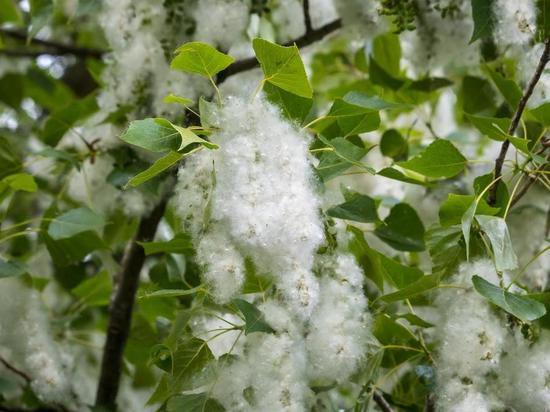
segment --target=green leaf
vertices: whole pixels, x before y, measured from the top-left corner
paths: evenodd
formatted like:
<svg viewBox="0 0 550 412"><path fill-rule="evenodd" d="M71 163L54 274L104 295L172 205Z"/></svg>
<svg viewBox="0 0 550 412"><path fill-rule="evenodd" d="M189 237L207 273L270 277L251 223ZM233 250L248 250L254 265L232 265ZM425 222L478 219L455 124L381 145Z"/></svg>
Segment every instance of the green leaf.
<svg viewBox="0 0 550 412"><path fill-rule="evenodd" d="M384 349L384 357L382 363L382 367L388 368L392 368L407 361L410 358L419 354L421 347L416 337L409 329L386 314L382 314L377 316L374 320L372 328L372 333L382 345L393 347ZM396 346L410 348L412 349L401 349Z"/></svg>
<svg viewBox="0 0 550 412"><path fill-rule="evenodd" d="M539 121L546 127L550 127L550 102L547 102L535 108L530 110L530 113Z"/></svg>
<svg viewBox="0 0 550 412"><path fill-rule="evenodd" d="M383 224L377 227L375 231L376 236L397 250L404 251L422 251L425 249L424 238L424 227L416 212L412 207L405 203L399 203L392 208L388 217L384 220Z"/></svg>
<svg viewBox="0 0 550 412"><path fill-rule="evenodd" d="M29 3L30 7L31 23L29 27L29 31L28 36L29 39L35 36L44 26L48 24L53 14L54 5L52 0L30 0Z"/></svg>
<svg viewBox="0 0 550 412"><path fill-rule="evenodd" d="M35 154L40 156L66 162L70 164L77 169L80 170L80 164L76 157L70 153L64 150L55 149L50 147L48 147Z"/></svg>
<svg viewBox="0 0 550 412"><path fill-rule="evenodd" d="M274 333L273 328L264 320L264 316L262 312L254 305L244 300L240 299L234 299L233 302L237 307L244 317L245 321L245 335L255 332Z"/></svg>
<svg viewBox="0 0 550 412"><path fill-rule="evenodd" d="M461 219L461 225L462 233L464 238L466 251L466 259L469 260L470 244L470 232L472 223L477 209L478 201L478 197L475 199L464 213Z"/></svg>
<svg viewBox="0 0 550 412"><path fill-rule="evenodd" d="M0 23L13 23L19 25L23 23L22 17L20 12L14 0L0 0Z"/></svg>
<svg viewBox="0 0 550 412"><path fill-rule="evenodd" d="M491 35L493 31L495 23L495 19L492 12L493 8L494 0L471 0L472 13L474 24L474 29L470 40L470 44L481 38L487 37Z"/></svg>
<svg viewBox="0 0 550 412"><path fill-rule="evenodd" d="M415 282L424 276L424 274L419 268L406 266L393 259L391 259L378 252L377 252L379 256L381 265L383 269L385 277L389 282L391 284L399 289L404 288Z"/></svg>
<svg viewBox="0 0 550 412"><path fill-rule="evenodd" d="M408 85L408 89L418 91L430 93L441 88L452 86L453 82L448 79L444 78L434 77L428 77L422 79L413 81Z"/></svg>
<svg viewBox="0 0 550 412"><path fill-rule="evenodd" d="M175 396L169 399L166 406L166 411L169 412L224 412L225 410L215 399L209 398L207 393L197 393L199 394L179 395Z"/></svg>
<svg viewBox="0 0 550 412"><path fill-rule="evenodd" d="M462 217L469 207L475 200L475 195L460 195L451 193L445 201L440 207L439 214L440 223L442 227L447 227L459 224L461 223ZM488 205L486 201L482 199L478 205L475 213L483 215L495 215L499 212L500 208L495 208Z"/></svg>
<svg viewBox="0 0 550 412"><path fill-rule="evenodd" d="M463 79L459 96L459 100L462 104L463 111L472 114L484 112L493 112L495 107L495 94L494 89L490 82L483 78L467 75Z"/></svg>
<svg viewBox="0 0 550 412"><path fill-rule="evenodd" d="M405 313L407 314L396 315L394 316L398 319L402 318L407 320L410 324L415 326L419 326L423 328L429 328L435 326L416 315L412 313Z"/></svg>
<svg viewBox="0 0 550 412"><path fill-rule="evenodd" d="M301 124L308 115L313 103L312 99L299 96L295 94L286 91L270 83L266 83L263 89L267 99L279 107L285 117Z"/></svg>
<svg viewBox="0 0 550 412"><path fill-rule="evenodd" d="M348 226L347 230L351 232L352 235L348 245L349 250L355 257L358 263L361 267L365 276L373 281L378 288L382 291L384 290L384 280L385 272L380 261L380 256L378 252L371 248L368 245L361 230L352 226Z"/></svg>
<svg viewBox="0 0 550 412"><path fill-rule="evenodd" d="M162 118L147 118L147 119L132 121L127 129L120 138L126 142L153 152L176 151L181 150L191 144L196 143L201 144L210 149L216 149L218 146L199 137L188 128L184 128L173 124L167 120Z"/></svg>
<svg viewBox="0 0 550 412"><path fill-rule="evenodd" d="M0 258L0 278L14 277L22 275L28 272L26 266L19 262L15 261L6 261Z"/></svg>
<svg viewBox="0 0 550 412"><path fill-rule="evenodd" d="M372 44L372 55L376 61L384 71L393 76L399 76L400 72L401 47L400 45L399 36L392 33L385 33L375 37Z"/></svg>
<svg viewBox="0 0 550 412"><path fill-rule="evenodd" d="M142 246L146 255L161 253L178 253L176 254L186 253L193 249L193 246L191 240L188 235L182 233L175 235L175 237L168 241L148 242L136 242Z"/></svg>
<svg viewBox="0 0 550 412"><path fill-rule="evenodd" d="M90 278L87 279L71 291L75 296L79 298L82 303L91 306L108 306L113 287L110 275L106 270L104 270Z"/></svg>
<svg viewBox="0 0 550 412"><path fill-rule="evenodd" d="M500 217L488 216L477 216L476 219L484 233L486 234L490 241L493 251L497 271L512 270L518 268L518 260L514 251L507 225L504 219Z"/></svg>
<svg viewBox="0 0 550 412"><path fill-rule="evenodd" d="M193 381L209 362L213 360L214 358L206 342L195 337L187 339L182 339L178 341L176 349L173 351L171 359L172 368L171 373L163 375L156 388L147 403L149 405L157 403L163 403L174 395L180 395L183 390L193 386Z"/></svg>
<svg viewBox="0 0 550 412"><path fill-rule="evenodd" d="M0 78L0 101L11 107L15 110L19 110L22 101L25 96L24 84L24 80L22 75L14 73L7 73ZM0 46L1 49L1 43Z"/></svg>
<svg viewBox="0 0 550 412"><path fill-rule="evenodd" d="M466 116L471 123L483 134L494 140L499 141L509 140L517 149L527 154L530 152L528 148L530 141L527 139L515 137L507 134L511 121L509 118L498 118L475 116L466 114Z"/></svg>
<svg viewBox="0 0 550 412"><path fill-rule="evenodd" d="M376 222L379 221L376 202L371 198L369 196L357 193L354 193L346 197L346 202L331 208L326 211L327 215L332 217L366 223Z"/></svg>
<svg viewBox="0 0 550 412"><path fill-rule="evenodd" d="M389 129L384 132L380 141L380 150L383 155L391 158L395 160L399 160L406 159L408 152L408 144L405 138L395 129Z"/></svg>
<svg viewBox="0 0 550 412"><path fill-rule="evenodd" d="M312 90L307 78L304 66L300 56L298 47L295 45L286 47L275 44L256 37L253 41L253 47L264 74L264 81L272 84L286 91L305 98L312 98Z"/></svg>
<svg viewBox="0 0 550 412"><path fill-rule="evenodd" d="M353 94L350 99L347 95L342 99L336 99L333 104L328 114L315 121L311 128L319 133L323 133L328 129L332 127L334 131L331 137L347 137L375 130L379 127L380 121L380 117L377 110L357 104L359 100L353 100Z"/></svg>
<svg viewBox="0 0 550 412"><path fill-rule="evenodd" d="M368 153L369 149L359 147L344 138L336 138L329 141L321 136L318 138L328 147L333 151L328 151L323 153L317 166L317 170L321 178L326 181L338 176L343 172L353 166L356 166L370 173L374 173L374 170L359 161Z"/></svg>
<svg viewBox="0 0 550 412"><path fill-rule="evenodd" d="M74 126L80 121L86 119L98 110L98 106L96 100L96 96L92 94L82 99L76 99L70 102L63 107L54 111L48 116L40 133L41 139L47 144L54 147L64 135Z"/></svg>
<svg viewBox="0 0 550 412"><path fill-rule="evenodd" d="M88 231L100 231L106 223L102 217L91 210L83 207L84 208L73 209L59 216L52 220L48 228L48 234L52 239L57 240L69 238L75 235Z"/></svg>
<svg viewBox="0 0 550 412"><path fill-rule="evenodd" d="M405 175L400 171L392 167L387 167L377 172L378 175L394 180L401 181L407 183L421 185L425 185L428 184L424 181L418 180Z"/></svg>
<svg viewBox="0 0 550 412"><path fill-rule="evenodd" d="M381 296L380 299L386 302L393 302L401 300L408 299L417 295L424 293L433 289L437 288L440 282L440 277L437 275L427 275L422 277L415 282L395 292Z"/></svg>
<svg viewBox="0 0 550 412"><path fill-rule="evenodd" d="M11 188L16 191L36 192L37 188L38 188L33 176L25 173L18 173L6 177L1 181L6 184Z"/></svg>
<svg viewBox="0 0 550 412"><path fill-rule="evenodd" d="M459 263L465 259L465 250L461 242L462 236L462 232L460 226L453 226L448 228L435 227L427 231L425 237L432 263L432 273L447 276L455 271Z"/></svg>
<svg viewBox="0 0 550 412"><path fill-rule="evenodd" d="M405 80L397 77L387 72L376 60L377 59L371 57L369 60L369 80L374 84L376 84L388 89L393 90L398 90L405 84Z"/></svg>
<svg viewBox="0 0 550 412"><path fill-rule="evenodd" d="M511 79L507 79L500 73L486 66L486 69L493 82L500 92L506 101L510 106L512 110L515 110L522 96L522 91L515 81Z"/></svg>
<svg viewBox="0 0 550 412"><path fill-rule="evenodd" d="M200 120L201 126L206 128L215 127L220 127L217 123L218 118L217 113L220 107L216 103L208 101L201 96L199 100L199 106Z"/></svg>
<svg viewBox="0 0 550 412"><path fill-rule="evenodd" d="M205 43L199 42L190 42L182 45L176 51L177 55L171 62L171 68L185 72L195 73L212 80L214 76L234 62L234 58L218 51L213 47Z"/></svg>
<svg viewBox="0 0 550 412"><path fill-rule="evenodd" d="M22 164L19 156L15 149L13 144L8 140L0 135L0 179L18 172L22 169Z"/></svg>
<svg viewBox="0 0 550 412"><path fill-rule="evenodd" d="M171 93L170 94L165 97L164 97L163 101L164 103L173 104L179 104L185 107L190 106L193 102L193 100L183 97L175 95Z"/></svg>
<svg viewBox="0 0 550 412"><path fill-rule="evenodd" d="M203 290L203 286L198 286L193 288L187 289L162 289L151 292L146 292L138 294L138 300L144 299L155 298L169 298L186 296L193 295Z"/></svg>
<svg viewBox="0 0 550 412"><path fill-rule="evenodd" d="M186 154L177 152L171 150L168 154L155 161L149 168L141 172L132 178L128 181L127 185L134 187L138 186L146 182L160 174L171 167L182 159Z"/></svg>
<svg viewBox="0 0 550 412"><path fill-rule="evenodd" d="M413 158L407 161L397 163L398 166L418 173L431 178L448 178L456 176L464 170L467 160L453 144L446 140L438 139L433 142L422 152Z"/></svg>
<svg viewBox="0 0 550 412"><path fill-rule="evenodd" d="M474 275L472 280L475 290L481 295L493 303L524 322L533 321L545 315L546 311L544 304L529 298L511 293L487 281L480 276Z"/></svg>

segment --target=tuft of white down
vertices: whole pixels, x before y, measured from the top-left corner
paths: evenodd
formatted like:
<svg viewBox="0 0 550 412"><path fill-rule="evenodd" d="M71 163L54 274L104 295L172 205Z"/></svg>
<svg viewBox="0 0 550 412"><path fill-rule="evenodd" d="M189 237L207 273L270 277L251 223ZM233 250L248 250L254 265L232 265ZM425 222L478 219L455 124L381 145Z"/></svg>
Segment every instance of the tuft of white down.
<svg viewBox="0 0 550 412"><path fill-rule="evenodd" d="M2 315L0 319L0 354L16 367L26 372L32 378L31 385L34 391L41 400L47 403L57 403L69 405L73 402L70 385L63 367L63 360L51 335L49 328L49 320L41 304L39 295L33 290L25 286L18 278L1 279L0 296L0 311Z"/></svg>
<svg viewBox="0 0 550 412"><path fill-rule="evenodd" d="M309 360L308 367L309 378L330 381L335 380L342 384L355 371L366 353L366 347L369 341L369 318L367 310L367 301L362 289L363 277L362 271L357 264L354 257L348 254L342 254L327 259L322 268L324 275L320 283L320 302L314 311L309 323L310 328L306 338L306 345Z"/></svg>
<svg viewBox="0 0 550 412"><path fill-rule="evenodd" d="M207 203L205 199L208 169L213 163L217 181L211 190L211 220L208 231L224 231L227 242L233 242L242 255L250 257L262 273L269 273L275 278L278 288L287 299L297 313L307 319L318 301L318 283L312 271L315 252L323 241L323 230L319 215L319 200L312 188L312 176L308 155L308 139L291 124L281 118L279 111L259 96L253 103L242 98L232 97L227 99L216 122L224 127L210 138L220 145L220 149L206 156L212 156L208 161L196 161L192 165L200 164L205 168L198 172L181 170L178 185L180 215L187 219L190 214L197 215L197 206ZM192 181L194 176L201 176L198 185ZM190 224L196 232L202 225Z"/></svg>
<svg viewBox="0 0 550 412"><path fill-rule="evenodd" d="M442 290L436 299L436 307L440 308L441 318L437 325L435 333L439 343L438 364L438 404L442 411L459 411L457 405L475 405L477 408L471 410L487 411L491 410L492 401L482 394L488 393L489 375L498 372L506 338L506 329L502 321L495 313L488 302L472 288L471 276L477 275L494 284L498 284L498 278L492 262L486 258L475 262L462 264L457 272L448 283L462 285L465 289L452 289Z"/></svg>

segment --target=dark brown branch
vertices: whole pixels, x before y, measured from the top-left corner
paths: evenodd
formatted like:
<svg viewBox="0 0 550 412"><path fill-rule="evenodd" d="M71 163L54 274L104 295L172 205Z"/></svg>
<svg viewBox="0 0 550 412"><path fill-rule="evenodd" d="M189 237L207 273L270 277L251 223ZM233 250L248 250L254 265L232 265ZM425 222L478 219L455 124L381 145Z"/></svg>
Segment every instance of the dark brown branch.
<svg viewBox="0 0 550 412"><path fill-rule="evenodd" d="M105 51L91 48L77 46L54 41L35 38L31 38L29 41L30 44L44 47L44 50L2 50L2 54L10 56L27 57L36 57L42 55L72 55L83 58L89 57L96 58L101 58L105 53ZM0 34L18 40L26 42L27 40L27 35L24 31L2 28L0 30Z"/></svg>
<svg viewBox="0 0 550 412"><path fill-rule="evenodd" d="M435 402L435 398L434 394L428 394L426 397L426 401L425 405L424 412L434 412L436 411Z"/></svg>
<svg viewBox="0 0 550 412"><path fill-rule="evenodd" d="M311 19L309 3L309 0L303 0L303 7L304 21L306 32L306 34L311 32L313 29Z"/></svg>
<svg viewBox="0 0 550 412"><path fill-rule="evenodd" d="M11 364L6 360L2 357L0 357L0 363L6 368L23 379L27 384L31 384L32 379L27 373L19 369Z"/></svg>
<svg viewBox="0 0 550 412"><path fill-rule="evenodd" d="M516 130L522 115L524 111L528 100L532 94L536 85L540 78L546 65L550 59L550 38L545 40L545 46L534 74L528 84L513 116L508 131L507 130L508 135L513 136ZM502 144L500 152L495 162L495 167L493 176L494 180L498 179L502 174L502 170L507 151L510 144L509 140L505 140ZM489 191L488 202L491 205L495 205L498 183L494 183Z"/></svg>
<svg viewBox="0 0 550 412"><path fill-rule="evenodd" d="M374 391L373 394L373 399L379 407L383 412L393 412L393 410L390 405L382 395L376 391Z"/></svg>
<svg viewBox="0 0 550 412"><path fill-rule="evenodd" d="M340 29L342 26L341 20L338 19L323 26L317 29L313 29L294 41L291 41L285 44L285 46L292 46L294 43L299 49L310 45L322 39L328 35ZM237 61L224 70L219 73L217 77L217 84L221 84L230 76L258 67L259 63L254 56L253 57Z"/></svg>
<svg viewBox="0 0 550 412"><path fill-rule="evenodd" d="M116 401L122 369L123 352L130 330L135 295L139 284L139 276L145 260L144 249L136 242L151 241L156 233L157 227L166 209L168 196L165 196L161 202L155 207L149 216L141 219L137 233L125 252L115 294L110 307L109 319L106 342L104 348L99 381L96 396L96 407L102 407L108 410L116 410Z"/></svg>

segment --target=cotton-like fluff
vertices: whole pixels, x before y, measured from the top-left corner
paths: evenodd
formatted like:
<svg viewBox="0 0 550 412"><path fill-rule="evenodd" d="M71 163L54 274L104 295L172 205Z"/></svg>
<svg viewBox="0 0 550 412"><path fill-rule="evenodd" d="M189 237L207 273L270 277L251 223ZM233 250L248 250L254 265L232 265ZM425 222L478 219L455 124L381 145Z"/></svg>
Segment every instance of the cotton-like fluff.
<svg viewBox="0 0 550 412"><path fill-rule="evenodd" d="M232 361L220 371L211 391L212 396L220 402L228 411L273 412L300 412L307 409L306 405L310 392L306 384L305 374L306 362L305 348L301 340L294 339L286 333L278 334L265 334L255 333L246 337L247 341L243 351L244 355Z"/></svg>
<svg viewBox="0 0 550 412"><path fill-rule="evenodd" d="M495 23L493 33L497 45L506 47L512 45L522 46L527 45L534 35L536 31L536 14L535 1L531 0L512 1L506 0L497 0L493 2L492 11L495 19Z"/></svg>
<svg viewBox="0 0 550 412"><path fill-rule="evenodd" d="M25 286L19 279L1 279L0 296L0 312L2 316L0 320L0 354L16 367L26 372L32 379L31 384L33 389L42 401L49 403L57 403L70 406L73 401L71 394L70 385L62 365L63 361L49 330L49 320L44 309L40 303L40 296L33 290Z"/></svg>
<svg viewBox="0 0 550 412"><path fill-rule="evenodd" d="M203 262L205 266L203 273L203 277L217 301L224 303L228 302L231 298L239 292L244 282L245 275L244 260L242 256L235 246L231 238L222 230L213 229L203 236L197 248L197 257L199 262Z"/></svg>
<svg viewBox="0 0 550 412"><path fill-rule="evenodd" d="M416 29L412 31L406 31L400 35L403 54L403 62L406 69L412 76L423 76L427 73L443 75L455 68L471 66L479 62L479 42L469 44L469 39L473 30L473 22L471 14L471 6L469 1L461 0L455 2L458 9L443 18L440 12L434 9L428 0L421 0L418 4L418 15L416 23Z"/></svg>
<svg viewBox="0 0 550 412"><path fill-rule="evenodd" d="M544 47L543 43L538 43L529 49L523 48L516 48L510 54L516 57L518 64L518 72L520 83L526 86L531 79L534 73L542 55ZM550 99L550 75L547 68L542 74L534 89L533 93L528 101L528 108L534 108L548 102Z"/></svg>
<svg viewBox="0 0 550 412"><path fill-rule="evenodd" d="M339 16L334 0L310 0L309 11L313 28L317 28L332 22L336 20Z"/></svg>
<svg viewBox="0 0 550 412"><path fill-rule="evenodd" d="M271 11L271 19L277 30L277 40L282 43L298 38L305 33L305 25L303 11L302 1L298 0L278 0L274 5Z"/></svg>
<svg viewBox="0 0 550 412"><path fill-rule="evenodd" d="M499 392L506 400L507 405L519 411L548 411L550 407L550 389L549 385L550 375L550 354L548 350L550 343L550 334L544 330L536 343L532 344L520 336L509 346L507 355L503 358L499 378L500 383Z"/></svg>
<svg viewBox="0 0 550 412"><path fill-rule="evenodd" d="M441 318L437 323L435 335L439 345L437 360L437 378L438 384L437 395L439 407L444 411L459 411L454 407L461 402L479 407L475 410L491 410L482 405L493 404L487 395L488 375L498 372L506 336L506 330L502 319L497 316L487 301L473 290L471 279L473 275L477 275L494 284L498 284L499 280L492 262L486 258L475 262L462 264L456 275L451 278L449 283L463 286L467 289L452 289L442 290L436 299L436 307L440 308Z"/></svg>
<svg viewBox="0 0 550 412"><path fill-rule="evenodd" d="M306 346L308 353L308 376L313 380L336 381L342 384L354 372L365 355L369 332L367 302L362 289L363 279L363 273L355 261L354 257L348 254L343 254L330 258L323 266L322 270L324 275L320 283L320 301L313 313L309 323L309 332L306 338Z"/></svg>
<svg viewBox="0 0 550 412"><path fill-rule="evenodd" d="M197 4L192 14L196 22L196 30L194 36L194 40L208 43L219 47L223 50L228 50L234 42L242 37L246 30L249 20L249 2L245 0L200 0Z"/></svg>
<svg viewBox="0 0 550 412"><path fill-rule="evenodd" d="M312 189L312 175L308 158L308 142L306 136L298 132L293 125L282 119L278 110L260 97L253 103L239 98L228 98L217 123L224 127L211 138L221 146L216 153L216 185L212 195L212 218L224 225L243 253L252 258L261 272L273 275L281 292L294 306L297 313L307 318L318 301L318 283L311 270L315 252L323 240L323 230L319 215L319 200Z"/></svg>
<svg viewBox="0 0 550 412"><path fill-rule="evenodd" d="M379 33L386 31L388 26L384 17L380 15L379 11L381 7L379 0L334 0L336 8L343 21L344 27L352 26L361 35L370 37Z"/></svg>

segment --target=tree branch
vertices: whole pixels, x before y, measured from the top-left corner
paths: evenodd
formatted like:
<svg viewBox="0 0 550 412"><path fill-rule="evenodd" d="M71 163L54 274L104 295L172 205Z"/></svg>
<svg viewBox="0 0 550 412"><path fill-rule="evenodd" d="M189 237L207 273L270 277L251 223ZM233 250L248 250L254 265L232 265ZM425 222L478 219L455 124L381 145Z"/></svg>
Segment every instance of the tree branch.
<svg viewBox="0 0 550 412"><path fill-rule="evenodd" d="M2 357L0 357L0 363L6 368L23 379L28 384L32 383L32 378L25 372L12 365L6 360Z"/></svg>
<svg viewBox="0 0 550 412"><path fill-rule="evenodd" d="M546 65L550 59L550 37L544 41L545 46L534 74L529 82L525 91L519 102L516 110L512 118L507 134L513 136L516 130L522 115L524 111L528 100L532 94L536 85L540 78ZM509 140L505 140L502 144L500 152L495 162L494 176L493 177L494 181L502 175L502 169L506 154L510 144ZM488 202L491 205L495 205L498 183L494 183L489 191Z"/></svg>
<svg viewBox="0 0 550 412"><path fill-rule="evenodd" d="M151 241L156 233L157 227L165 211L169 195L166 195L147 217L141 219L137 233L125 252L114 298L110 306L109 320L101 367L100 377L96 395L96 407L102 407L111 410L116 410L116 401L122 369L123 352L130 330L134 300L139 283L139 276L145 260L145 254L143 248L136 242Z"/></svg>
<svg viewBox="0 0 550 412"><path fill-rule="evenodd" d="M36 57L42 55L73 55L82 58L90 57L95 58L101 58L106 52L102 50L77 46L49 40L44 40L36 38L31 38L28 42L31 44L45 47L47 50L15 50L11 49L1 50L0 53L8 56L21 57ZM0 28L0 34L21 41L27 42L27 35L25 32L6 28Z"/></svg>
<svg viewBox="0 0 550 412"><path fill-rule="evenodd" d="M322 39L328 35L340 29L342 26L341 20L338 19L317 29L313 29L294 41L287 42L284 46L291 46L295 44L299 49L310 45ZM228 77L242 72L247 71L259 66L259 63L255 57L244 59L237 61L222 71L217 76L217 84L222 84Z"/></svg>
<svg viewBox="0 0 550 412"><path fill-rule="evenodd" d="M393 410L390 405L382 395L376 391L374 391L373 394L373 399L382 411L383 412L393 412Z"/></svg>
<svg viewBox="0 0 550 412"><path fill-rule="evenodd" d="M310 13L309 0L303 0L303 7L304 21L306 32L306 34L309 33L313 30Z"/></svg>

